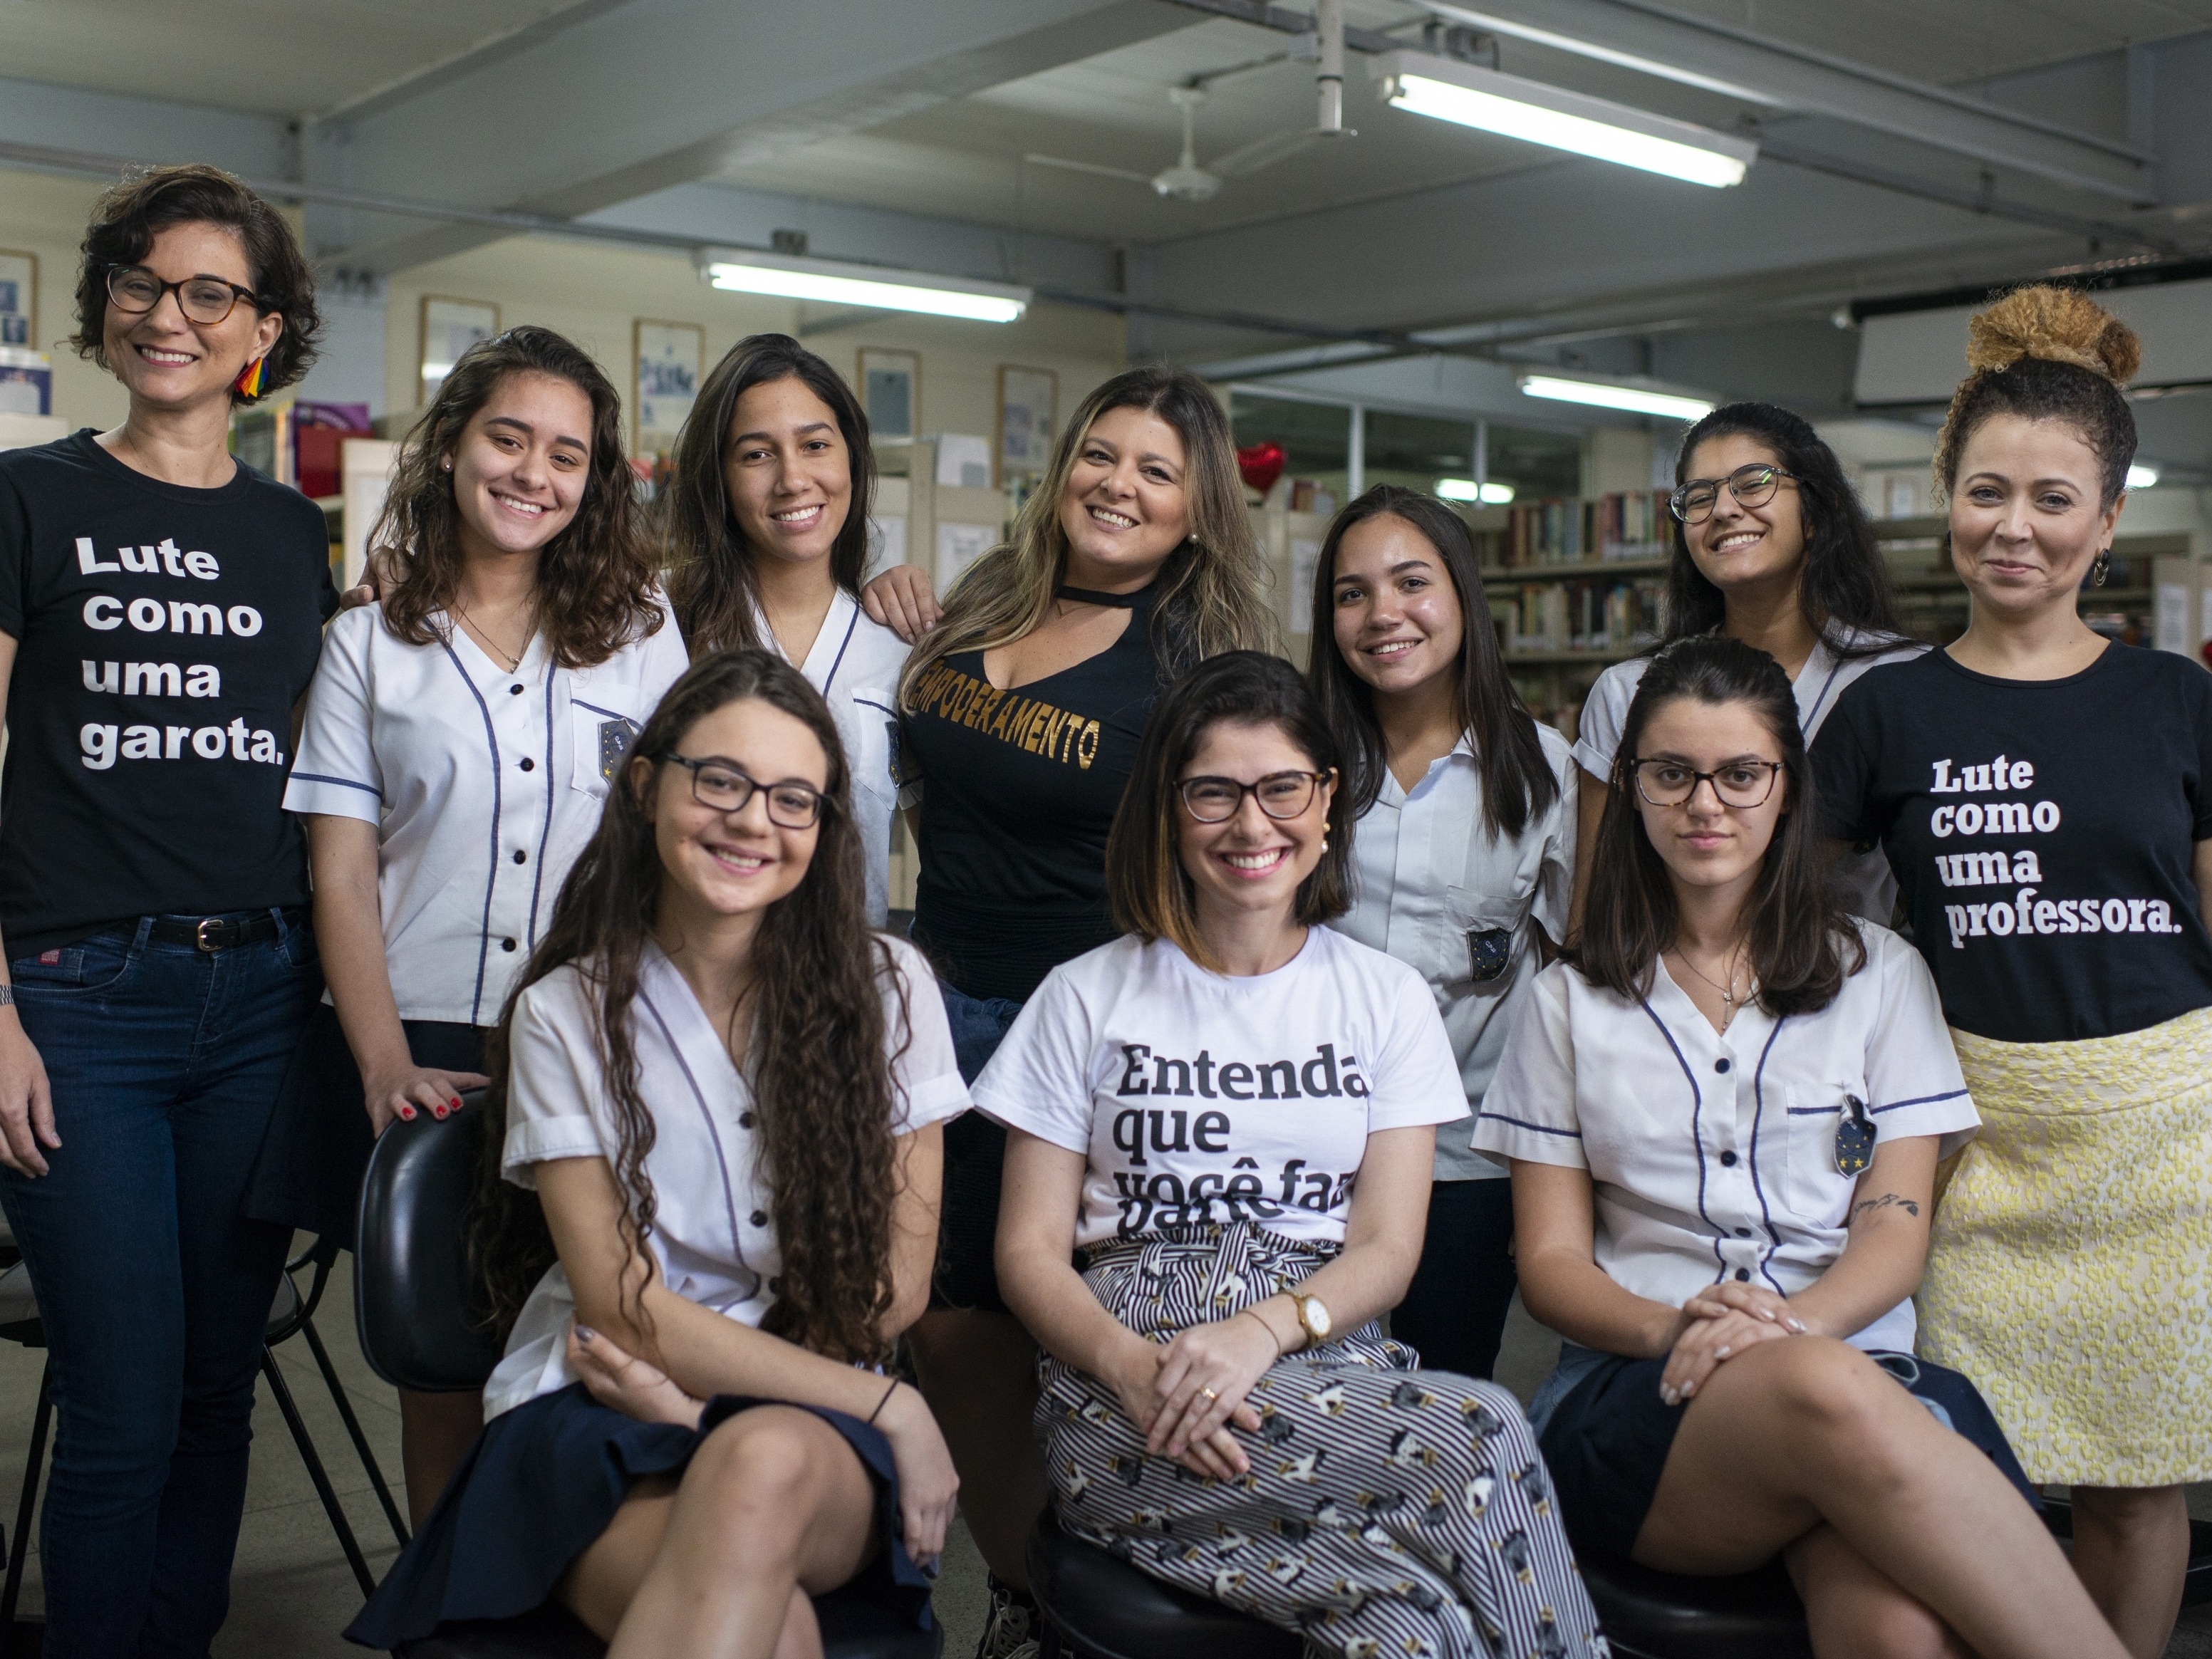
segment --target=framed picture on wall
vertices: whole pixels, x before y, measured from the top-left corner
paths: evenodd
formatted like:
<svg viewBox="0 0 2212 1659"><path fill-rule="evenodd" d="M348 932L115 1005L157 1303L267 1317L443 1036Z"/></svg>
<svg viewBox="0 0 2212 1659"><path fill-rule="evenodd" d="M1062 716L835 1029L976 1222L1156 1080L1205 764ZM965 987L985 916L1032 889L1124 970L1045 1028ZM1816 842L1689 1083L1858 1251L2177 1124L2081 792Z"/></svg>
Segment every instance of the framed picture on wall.
<svg viewBox="0 0 2212 1659"><path fill-rule="evenodd" d="M998 368L998 407L994 465L995 486L1002 487L1012 478L1039 474L1045 470L1052 441L1056 402L1057 376L1054 371L1002 364Z"/></svg>
<svg viewBox="0 0 2212 1659"><path fill-rule="evenodd" d="M433 401L456 360L471 346L499 332L499 307L495 303L426 295L422 297L418 391L420 403L426 406Z"/></svg>
<svg viewBox="0 0 2212 1659"><path fill-rule="evenodd" d="M920 431L920 360L918 353L906 350L864 347L858 351L858 389L873 436L910 439Z"/></svg>
<svg viewBox="0 0 2212 1659"><path fill-rule="evenodd" d="M37 261L34 254L0 249L0 346L31 349L35 325Z"/></svg>
<svg viewBox="0 0 2212 1659"><path fill-rule="evenodd" d="M635 377L632 403L635 423L635 450L642 455L672 450L677 434L693 409L703 373L704 328L696 325L640 319L633 325Z"/></svg>

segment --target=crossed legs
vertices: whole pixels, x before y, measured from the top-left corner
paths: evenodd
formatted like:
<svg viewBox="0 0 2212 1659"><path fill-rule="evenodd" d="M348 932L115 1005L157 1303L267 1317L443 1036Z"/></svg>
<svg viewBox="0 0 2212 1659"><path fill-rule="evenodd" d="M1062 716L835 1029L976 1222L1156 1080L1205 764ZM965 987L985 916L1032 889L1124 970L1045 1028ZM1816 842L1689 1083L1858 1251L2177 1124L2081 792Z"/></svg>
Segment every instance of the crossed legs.
<svg viewBox="0 0 2212 1659"><path fill-rule="evenodd" d="M1719 1367L1687 1407L1633 1553L1637 1560L1663 1571L1711 1575L1747 1571L1781 1551L1807 1606L1815 1652L1839 1659L1937 1659L1971 1653L1984 1659L2129 1659L2126 1651L2080 1584L2046 1528L1983 1454L1942 1425L1870 1360L1840 1341L1802 1337L1756 1346Z"/></svg>
<svg viewBox="0 0 2212 1659"><path fill-rule="evenodd" d="M639 1482L607 1529L570 1567L556 1594L597 1634L610 1642L609 1659L647 1659L675 1653L724 1659L821 1659L823 1644L809 1597L845 1583L867 1562L875 1546L875 1500L871 1478L842 1436L817 1416L798 1408L763 1405L731 1418L706 1437L679 1480L664 1477Z"/></svg>

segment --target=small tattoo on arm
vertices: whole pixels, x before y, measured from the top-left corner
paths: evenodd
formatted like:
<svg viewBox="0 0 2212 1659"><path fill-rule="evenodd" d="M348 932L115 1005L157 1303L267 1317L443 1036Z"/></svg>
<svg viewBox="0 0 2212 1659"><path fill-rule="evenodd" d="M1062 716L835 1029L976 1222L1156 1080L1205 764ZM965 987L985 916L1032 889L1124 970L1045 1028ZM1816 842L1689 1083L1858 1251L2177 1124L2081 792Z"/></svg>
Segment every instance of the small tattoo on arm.
<svg viewBox="0 0 2212 1659"><path fill-rule="evenodd" d="M1894 1206L1900 1207L1917 1218L1920 1212L1920 1206L1917 1201L1907 1200L1893 1193L1887 1193L1877 1198L1861 1201L1853 1206L1847 1222L1847 1227L1855 1224L1863 1213Z"/></svg>

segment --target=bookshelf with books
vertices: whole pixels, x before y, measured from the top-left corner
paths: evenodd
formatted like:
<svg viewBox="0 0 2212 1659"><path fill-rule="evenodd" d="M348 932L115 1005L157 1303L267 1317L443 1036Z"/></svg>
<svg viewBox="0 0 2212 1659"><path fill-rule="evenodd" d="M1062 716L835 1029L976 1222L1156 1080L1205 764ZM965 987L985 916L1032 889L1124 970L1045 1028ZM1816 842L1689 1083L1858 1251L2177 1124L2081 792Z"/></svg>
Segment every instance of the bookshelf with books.
<svg viewBox="0 0 2212 1659"><path fill-rule="evenodd" d="M1907 633L1941 647L1959 637L1969 619L1970 597L1945 551L1948 520L1941 515L1875 520L1875 532L1894 580L1901 620ZM2098 631L2131 644L2151 644L2156 631L2154 562L2173 558L2191 560L2191 537L2184 532L2116 536L2105 586L2083 586L2078 604L2084 620Z"/></svg>

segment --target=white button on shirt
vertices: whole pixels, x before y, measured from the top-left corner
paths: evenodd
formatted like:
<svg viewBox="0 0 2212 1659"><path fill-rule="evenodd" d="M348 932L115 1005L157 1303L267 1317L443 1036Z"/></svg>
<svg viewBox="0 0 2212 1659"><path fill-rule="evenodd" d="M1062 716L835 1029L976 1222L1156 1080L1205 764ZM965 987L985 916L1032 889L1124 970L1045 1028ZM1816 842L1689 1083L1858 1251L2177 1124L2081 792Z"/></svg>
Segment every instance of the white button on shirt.
<svg viewBox="0 0 2212 1659"><path fill-rule="evenodd" d="M840 588L799 670L828 703L846 752L852 779L854 811L866 853L868 913L872 927L885 926L888 908L888 867L892 816L901 803L897 780L896 690L910 648L891 629L871 619L857 602ZM771 648L783 653L765 615L755 609L757 635Z"/></svg>
<svg viewBox="0 0 2212 1659"><path fill-rule="evenodd" d="M1937 1134L1942 1157L1962 1147L1978 1127L1928 970L1918 954L1888 929L1862 924L1869 960L1823 1011L1776 1019L1754 1004L1738 1010L1725 1033L1718 1033L1660 965L1648 996L1631 1000L1590 986L1564 963L1545 970L1509 1042L1476 1125L1475 1144L1499 1156L1589 1170L1595 1190L1595 1261L1612 1279L1639 1296L1678 1307L1700 1289L1728 1279L1758 1284L1787 1296L1811 1285L1841 1253L1858 1177L1838 1171L1835 1141L1850 1097L1862 1103L1880 1141ZM1916 1322L1908 1299L1850 1339L1863 1348L1911 1351Z"/></svg>
<svg viewBox="0 0 2212 1659"><path fill-rule="evenodd" d="M646 945L632 1020L639 1097L651 1109L657 1137L645 1163L659 1206L647 1246L665 1285L699 1305L757 1328L775 1300L773 1281L783 1265L772 1218L773 1194L761 1167L750 1086L686 981L656 945ZM593 994L573 964L556 970L520 994L511 1029L509 1116L501 1170L509 1182L534 1190L536 1164L573 1158L615 1157L619 1143L596 1040ZM886 938L902 981L908 1025L901 1030L896 987L884 984L887 1045L893 1056L895 1133L905 1133L955 1116L969 1107L937 984L918 951L902 940ZM486 1419L576 1381L564 1352L574 1301L562 1267L556 1263L528 1297L485 1390Z"/></svg>
<svg viewBox="0 0 2212 1659"><path fill-rule="evenodd" d="M1469 1133L1516 1016L1540 968L1533 935L1539 926L1555 941L1565 937L1573 877L1577 790L1571 750L1559 732L1539 724L1541 751L1561 786L1557 800L1511 839L1492 834L1484 825L1481 767L1467 737L1406 792L1386 769L1378 798L1358 823L1353 848L1356 889L1352 908L1333 927L1414 968L1430 986L1450 1038L1469 1108L1468 1117L1437 1129L1435 1179L1504 1178L1505 1166L1470 1147ZM1487 980L1474 980L1471 938L1496 929L1509 935L1510 956L1504 972Z"/></svg>
<svg viewBox="0 0 2212 1659"><path fill-rule="evenodd" d="M1808 750L1826 716L1845 689L1873 667L1913 659L1930 648L1924 641L1899 638L1868 655L1840 657L1824 639L1817 641L1793 684L1804 743ZM1581 713L1574 757L1582 769L1598 780L1609 780L1630 704L1652 659L1644 655L1612 665L1601 673L1593 685ZM1894 914L1898 888L1885 854L1878 847L1863 854L1847 854L1838 864L1834 877L1841 896L1852 912L1885 924ZM1844 641L1847 645L1860 637L1851 629Z"/></svg>
<svg viewBox="0 0 2212 1659"><path fill-rule="evenodd" d="M391 983L401 1018L483 1025L495 1023L570 868L599 824L609 780L661 696L688 665L678 626L664 610L660 629L586 670L556 667L541 634L514 671L501 669L460 629L431 619L449 638L420 647L398 639L373 604L342 614L331 624L313 685L299 751L283 803L288 811L356 818L379 826L379 896Z"/></svg>

